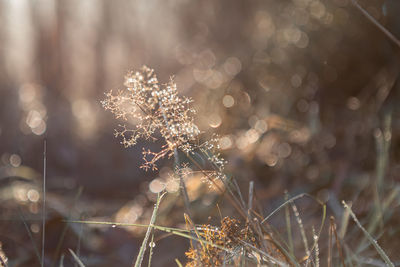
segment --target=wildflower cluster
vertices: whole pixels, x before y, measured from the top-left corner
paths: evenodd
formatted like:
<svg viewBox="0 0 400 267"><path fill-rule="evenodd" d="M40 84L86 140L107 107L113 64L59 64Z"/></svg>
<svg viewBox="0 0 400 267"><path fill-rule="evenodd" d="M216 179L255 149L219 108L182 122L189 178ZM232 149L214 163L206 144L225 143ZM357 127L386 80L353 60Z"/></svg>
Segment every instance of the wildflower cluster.
<svg viewBox="0 0 400 267"><path fill-rule="evenodd" d="M198 128L193 121L193 115L195 111L191 106L192 99L185 97L178 96L176 84L172 76L167 84L160 84L155 74L153 69L143 66L138 72L130 71L125 77L125 84L126 90L120 90L115 93L112 91L106 94L106 98L102 103L104 108L111 111L115 117L126 121L133 120L138 122L132 128L125 125L120 125L121 129L116 131L115 136L122 137L122 144L126 147L134 146L140 138L153 141L156 140L155 133L159 133L165 141L161 151L157 152L153 152L149 150L143 150L143 155L144 163L141 168L154 170L157 169L156 162L163 157L171 157L176 149L189 153L196 148L190 143L195 140L200 132Z"/></svg>

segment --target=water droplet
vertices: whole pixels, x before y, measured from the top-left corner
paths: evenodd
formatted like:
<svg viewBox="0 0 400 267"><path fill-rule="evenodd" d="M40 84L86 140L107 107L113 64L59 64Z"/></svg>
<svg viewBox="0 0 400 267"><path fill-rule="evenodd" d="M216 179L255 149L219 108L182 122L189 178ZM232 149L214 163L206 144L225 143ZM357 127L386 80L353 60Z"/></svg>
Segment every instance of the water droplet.
<svg viewBox="0 0 400 267"><path fill-rule="evenodd" d="M154 247L156 246L155 242L149 242L149 247L155 248Z"/></svg>
<svg viewBox="0 0 400 267"><path fill-rule="evenodd" d="M116 225L114 224L110 227L115 228L116 228Z"/></svg>

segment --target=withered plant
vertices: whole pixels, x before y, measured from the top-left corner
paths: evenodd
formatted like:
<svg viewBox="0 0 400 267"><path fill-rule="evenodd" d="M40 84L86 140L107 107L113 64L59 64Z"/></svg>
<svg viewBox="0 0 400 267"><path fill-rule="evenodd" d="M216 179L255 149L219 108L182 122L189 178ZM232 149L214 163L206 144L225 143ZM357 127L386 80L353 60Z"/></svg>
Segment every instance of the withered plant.
<svg viewBox="0 0 400 267"><path fill-rule="evenodd" d="M188 259L187 266L217 266L233 264L243 266L249 261L260 266L286 266L297 265L304 262L306 266L320 266L318 243L326 215L326 206L318 201L323 208L322 224L318 232L313 229L313 244L309 246L300 215L293 201L308 195L304 194L289 199L266 217L262 217L262 211L253 208L254 192L254 183L250 182L248 200L246 204L235 180L227 178L224 172L225 161L218 155L218 138L201 142L199 139L200 131L194 122L195 110L191 107L192 99L185 97L179 96L173 76L166 84L160 84L153 70L145 66L138 71L129 71L125 77L125 89L107 93L106 98L102 103L105 109L110 110L116 117L124 122L116 132L114 136L123 138L121 142L126 148L136 145L139 139L154 141L161 137L164 142L160 151L155 152L148 149L143 149L143 163L141 167L146 170L157 170L157 164L160 159L174 157L175 161L175 174L179 178L186 211L185 217L190 235L183 234L182 229L177 230L154 225L157 208L153 211L154 219L150 224L137 259L135 265L140 267L150 234L154 237L153 228L191 238L191 245L186 254ZM190 215L191 211L189 198L185 187L184 178L192 169L190 164L205 176L207 182L225 196L240 215L245 223L241 224L239 220L228 217L221 219L221 227L206 225L198 226L191 222ZM287 229L290 244L286 245L267 222L269 218L281 209L292 205L294 215L299 226L306 253L302 260L298 259L294 250L292 241L289 210L286 208ZM389 266L393 266L381 248L376 246L378 252ZM179 152L183 153L189 162L181 163L179 159ZM327 262L332 262L330 255ZM366 234L368 239L374 239ZM157 206L160 200L158 197Z"/></svg>
<svg viewBox="0 0 400 267"><path fill-rule="evenodd" d="M230 181L223 172L225 162L218 153L218 138L199 142L200 131L194 122L195 111L191 106L192 99L178 95L177 86L172 76L168 83L160 84L153 70L145 66L138 71L131 71L126 74L124 84L126 88L115 92L111 91L106 94L106 98L102 103L105 109L110 110L116 118L124 121L115 132L115 136L123 138L121 142L126 148L136 145L139 139L154 141L161 137L164 142L161 150L156 152L143 148L143 158L144 162L141 167L146 170L157 170L157 163L160 159L175 156L175 175L180 178L181 188L187 213L190 214L189 198L185 187L184 178L187 174L188 163L181 164L179 160L179 151L185 154L189 160L204 176L209 184L217 188L221 194L225 194L229 200L246 222L245 226L241 227L238 220L227 217L221 220L221 228L204 225L198 229L193 223L190 230L195 232L201 242L196 245L192 245L186 254L189 260L187 266L200 266L219 265L244 256L254 258L253 252L258 256L257 262L264 262L264 257L260 253L263 249L267 251L264 235L269 236L267 229L251 214L252 192L249 197L249 204L244 203L237 183ZM197 159L208 161L208 170ZM188 214L185 219L190 220ZM134 123L128 126L129 121Z"/></svg>
<svg viewBox="0 0 400 267"><path fill-rule="evenodd" d="M161 151L156 152L143 148L143 163L140 167L146 170L157 170L157 163L160 159L174 157L176 170L175 174L179 177L181 190L185 202L186 212L190 214L189 201L181 169L182 167L179 158L179 151L185 153L187 157L193 161L196 166L201 166L191 158L196 152L200 152L213 166L213 170L205 172L209 182L215 184L215 179L223 179L224 160L218 156L220 155L212 152L219 146L216 138L200 143L198 139L200 131L194 122L195 111L191 106L192 99L178 95L176 84L171 76L168 83L160 84L153 69L143 66L140 70L127 72L124 83L126 88L115 92L111 91L106 94L106 98L102 103L104 108L111 111L117 119L127 122L135 122L131 125L119 124L120 128L115 130L115 136L122 138L121 144L127 147L135 146L140 138L156 142L159 135L164 141Z"/></svg>
<svg viewBox="0 0 400 267"><path fill-rule="evenodd" d="M192 152L196 147L193 143L200 132L198 128L193 121L194 110L189 104L193 101L189 98L179 96L177 92L177 87L172 76L167 84L160 84L155 74L153 69L144 66L138 71L131 71L126 74L124 83L126 90L119 90L115 93L112 91L106 94L106 98L102 103L105 109L109 110L114 114L117 119L121 119L125 121L132 120L138 122L131 127L125 124L120 125L121 129L115 131L115 137L122 137L121 143L126 147L134 146L140 138L153 141L157 139L156 134L159 133L165 141L161 151L155 152L148 150L143 150L143 156L144 162L141 167L146 170L150 169L157 170L157 161L165 157L170 157L177 153L177 149L181 150L187 153Z"/></svg>

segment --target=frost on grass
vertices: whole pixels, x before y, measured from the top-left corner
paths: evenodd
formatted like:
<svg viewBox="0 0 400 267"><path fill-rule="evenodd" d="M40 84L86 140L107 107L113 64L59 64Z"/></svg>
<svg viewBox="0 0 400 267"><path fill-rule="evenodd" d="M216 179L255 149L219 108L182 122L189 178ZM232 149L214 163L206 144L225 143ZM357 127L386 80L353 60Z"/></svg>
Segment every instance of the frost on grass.
<svg viewBox="0 0 400 267"><path fill-rule="evenodd" d="M214 154L208 154L211 149L214 148L214 141L212 140L199 144L197 139L200 132L194 121L195 110L191 107L192 99L178 95L177 86L172 76L167 84L160 84L155 74L153 69L143 66L140 70L128 72L125 77L124 90L119 90L115 92L111 91L106 94L106 98L102 103L104 108L111 111L117 119L125 121L136 121L136 125L130 126L124 124L115 132L115 136L122 139L121 143L126 147L130 147L136 145L139 139L149 140L153 141L157 140L157 136L161 136L165 142L160 151L156 152L145 149L143 151L144 164L140 167L146 170L150 169L157 170L157 161L165 157L169 157L173 156L175 150L180 150L188 155L193 154L195 150L205 151L206 157L220 170L223 166L223 160Z"/></svg>

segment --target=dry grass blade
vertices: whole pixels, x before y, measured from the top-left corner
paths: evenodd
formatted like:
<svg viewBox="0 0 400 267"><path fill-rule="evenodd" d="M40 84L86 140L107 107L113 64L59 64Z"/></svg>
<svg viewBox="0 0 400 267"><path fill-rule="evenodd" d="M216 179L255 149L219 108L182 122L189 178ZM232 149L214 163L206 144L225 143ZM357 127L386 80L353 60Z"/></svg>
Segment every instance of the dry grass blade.
<svg viewBox="0 0 400 267"><path fill-rule="evenodd" d="M295 206L294 202L292 202L290 203L294 214L298 225L300 230L301 237L303 242L306 253L307 259L307 264L310 259L311 254L308 243L307 237L305 233L304 225L303 225L301 217L296 205Z"/></svg>
<svg viewBox="0 0 400 267"><path fill-rule="evenodd" d="M290 210L288 206L285 206L285 212L286 228L288 239L288 241L289 253L293 255L294 253L294 248L293 241L292 230L291 221ZM287 190L285 193L285 201L287 201L289 197Z"/></svg>
<svg viewBox="0 0 400 267"><path fill-rule="evenodd" d="M177 262L178 267L183 267L182 263L177 259L175 259L176 264Z"/></svg>
<svg viewBox="0 0 400 267"><path fill-rule="evenodd" d="M333 230L334 218L332 215L330 218L329 232L328 247L327 263L327 267L331 267L332 261L332 242Z"/></svg>
<svg viewBox="0 0 400 267"><path fill-rule="evenodd" d="M305 193L298 195L291 198L286 201L277 208L274 210L267 216L261 221L261 224L269 220L272 216L283 208L290 203L298 199L302 198L306 196L313 198L312 196Z"/></svg>
<svg viewBox="0 0 400 267"><path fill-rule="evenodd" d="M68 249L71 254L73 257L75 261L79 266L80 267L85 267L85 266L81 260L79 258L73 251L74 250Z"/></svg>
<svg viewBox="0 0 400 267"><path fill-rule="evenodd" d="M151 267L151 263L153 254L153 249L155 245L154 240L154 229L152 229L151 240L149 244L150 248L149 255L148 263L148 267Z"/></svg>
<svg viewBox="0 0 400 267"><path fill-rule="evenodd" d="M22 212L20 208L18 209L18 213L22 222L23 222L25 228L28 234L30 240L33 246L34 251L37 258L40 264L42 263L40 253L39 255L39 250L34 240L33 236L29 227L27 223L26 224L26 219L24 217Z"/></svg>
<svg viewBox="0 0 400 267"><path fill-rule="evenodd" d="M69 224L65 224L61 232L58 243L57 244L55 252L53 256L53 260L54 264L53 266L56 266L57 259L60 253L62 245L68 229L69 228ZM73 204L71 207L71 209L75 206L77 202L83 191L83 187L81 185L78 190L73 202ZM69 213L67 219L71 219L71 210L69 210ZM64 257L63 254L62 257Z"/></svg>
<svg viewBox="0 0 400 267"><path fill-rule="evenodd" d="M356 0L351 0L352 4L358 9L359 9L361 13L377 27L392 41L398 46L400 47L400 41L389 31L384 27L372 16L363 8L362 8Z"/></svg>
<svg viewBox="0 0 400 267"><path fill-rule="evenodd" d="M83 225L80 225L79 231L78 233L78 237L76 251L77 256L80 257L81 243L83 232ZM75 264L74 267L77 267L77 264ZM81 219L83 219L82 217L81 215Z"/></svg>
<svg viewBox="0 0 400 267"><path fill-rule="evenodd" d="M339 237L338 236L336 228L336 224L333 217L331 217L332 226L332 230L335 236L336 244L339 254L343 267L346 267L344 259L343 251L342 250Z"/></svg>
<svg viewBox="0 0 400 267"><path fill-rule="evenodd" d="M148 240L152 231L157 215L159 204L162 198L165 194L164 192L161 196L159 195L158 195L156 204L155 204L152 215L150 220L150 224L148 226L147 231L143 240L139 253L133 266L137 267L141 266L143 259L145 251L146 251Z"/></svg>
<svg viewBox="0 0 400 267"><path fill-rule="evenodd" d="M228 252L232 252L232 251L222 246L217 245L200 238L197 238L185 233L185 232L189 232L188 230L176 228L167 227L155 225L152 225L152 228L168 233L186 238L196 241L224 250ZM112 222L92 221L67 221L65 222L72 223L92 224L97 225L103 225L114 226L112 225L121 226L129 226L144 227L148 228L150 226L148 225L143 224L121 223Z"/></svg>
<svg viewBox="0 0 400 267"><path fill-rule="evenodd" d="M316 245L315 246L315 266L318 267L320 266L319 251L319 247L318 243L319 235L318 237L315 231L315 229L316 228L312 227L313 239Z"/></svg>
<svg viewBox="0 0 400 267"><path fill-rule="evenodd" d="M297 208L294 209L295 216L299 225L302 237L306 251L306 257L303 259L308 261L312 252L316 249L318 240L321 235L323 227L325 223L326 215L326 205L316 198L306 193L305 193L298 195L291 198L287 200L277 208L271 212L268 216L263 219L261 223L263 223L270 219L271 217L283 208L291 204L292 208L296 206L293 205L295 200L299 199L306 196L309 197L314 200L320 205L323 207L321 224L320 228L318 232L317 238L313 243L313 245L310 250L305 234L304 229L304 228L298 213Z"/></svg>
<svg viewBox="0 0 400 267"><path fill-rule="evenodd" d="M248 216L250 216L250 212L253 208L253 199L254 195L253 197L254 191L254 181L250 181L249 186L249 190L248 207Z"/></svg>
<svg viewBox="0 0 400 267"><path fill-rule="evenodd" d="M185 222L189 232L193 229L198 239L201 239L201 236L193 222L188 214L184 214ZM195 246L192 239L190 239L190 248L195 252L198 259L200 258L200 254L198 250L195 249ZM202 247L203 251L209 252L206 245L202 242L200 242L200 244Z"/></svg>
<svg viewBox="0 0 400 267"><path fill-rule="evenodd" d="M59 267L64 267L64 254L62 254L60 260Z"/></svg>
<svg viewBox="0 0 400 267"><path fill-rule="evenodd" d="M339 236L342 240L346 234L349 222L350 214L350 213L349 209L345 209L342 216L341 223L341 227L339 232ZM348 203L349 207L353 206L352 205L352 203Z"/></svg>
<svg viewBox="0 0 400 267"><path fill-rule="evenodd" d="M275 265L282 266L289 266L289 265L271 256L267 253L246 242L244 241L240 241L248 248L249 248L254 251L265 257L266 260L271 263Z"/></svg>
<svg viewBox="0 0 400 267"><path fill-rule="evenodd" d="M47 141L45 138L44 143L44 145L43 150L44 148L43 155L43 190L42 195L43 193L42 221L42 247L41 262L41 266L44 267L45 255L45 238L46 210L46 176L47 152Z"/></svg>
<svg viewBox="0 0 400 267"><path fill-rule="evenodd" d="M344 206L346 210L348 210L351 216L357 225L362 231L364 234L374 247L381 257L385 262L388 266L393 267L395 266L383 250L378 244L377 242L367 231L361 224L351 209L346 203L345 201L341 201Z"/></svg>

